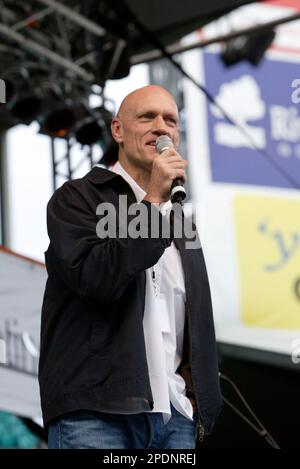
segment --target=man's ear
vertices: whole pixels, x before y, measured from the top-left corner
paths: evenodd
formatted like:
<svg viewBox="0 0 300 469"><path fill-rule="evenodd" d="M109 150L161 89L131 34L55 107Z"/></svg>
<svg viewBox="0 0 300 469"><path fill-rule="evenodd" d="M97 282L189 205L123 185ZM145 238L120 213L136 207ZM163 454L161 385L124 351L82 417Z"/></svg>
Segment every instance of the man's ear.
<svg viewBox="0 0 300 469"><path fill-rule="evenodd" d="M119 118L120 117L114 117L111 123L111 132L114 139L118 144L121 144L123 141L123 133L122 124Z"/></svg>

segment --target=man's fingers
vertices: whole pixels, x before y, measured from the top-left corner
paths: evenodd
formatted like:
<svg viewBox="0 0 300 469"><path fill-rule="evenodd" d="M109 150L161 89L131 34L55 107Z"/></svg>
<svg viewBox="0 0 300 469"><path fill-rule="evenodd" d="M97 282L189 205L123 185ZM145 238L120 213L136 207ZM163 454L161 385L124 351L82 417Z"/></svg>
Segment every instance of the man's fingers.
<svg viewBox="0 0 300 469"><path fill-rule="evenodd" d="M167 159L163 159L159 161L157 161L157 164L168 165L174 165L178 164L182 166L181 167L185 168L187 166L188 162L186 160L180 159L182 158L175 156L173 156Z"/></svg>
<svg viewBox="0 0 300 469"><path fill-rule="evenodd" d="M186 175L184 170L182 169L177 169L177 170L173 172L173 180L178 179L176 178L183 179L185 182L186 178Z"/></svg>
<svg viewBox="0 0 300 469"><path fill-rule="evenodd" d="M186 165L184 161L179 161L181 162L175 162L172 164L172 168L177 169L185 169L187 165Z"/></svg>
<svg viewBox="0 0 300 469"><path fill-rule="evenodd" d="M162 160L170 162L173 161L185 161L187 160L183 160L179 153L177 153L175 149L169 149L163 152L164 153L159 154L157 158Z"/></svg>

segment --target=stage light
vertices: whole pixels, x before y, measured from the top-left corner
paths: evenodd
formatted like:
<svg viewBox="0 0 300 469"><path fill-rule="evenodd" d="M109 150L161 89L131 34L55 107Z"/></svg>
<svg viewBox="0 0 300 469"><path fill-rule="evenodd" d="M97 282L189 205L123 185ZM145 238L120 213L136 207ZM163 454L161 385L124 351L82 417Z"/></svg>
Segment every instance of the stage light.
<svg viewBox="0 0 300 469"><path fill-rule="evenodd" d="M76 121L76 116L74 110L71 108L62 104L56 108L47 113L42 120L41 131L55 137L59 137L63 138L67 136L70 132L74 125Z"/></svg>
<svg viewBox="0 0 300 469"><path fill-rule="evenodd" d="M101 140L105 147L110 134L108 128L110 124L112 117L110 112L102 106L97 108L91 109L85 108L85 115L76 123L74 131L75 135L77 141L83 145L90 145L95 143L100 140Z"/></svg>
<svg viewBox="0 0 300 469"><path fill-rule="evenodd" d="M95 143L103 137L103 130L99 123L95 118L91 116L87 116L80 121L75 127L75 135L77 142L83 145L90 145Z"/></svg>
<svg viewBox="0 0 300 469"><path fill-rule="evenodd" d="M275 31L267 31L265 32L256 33L248 36L240 36L226 43L224 48L221 54L221 58L223 62L226 66L230 66L235 64L243 60L247 60L253 65L258 65L262 58L265 52L274 40L275 35Z"/></svg>
<svg viewBox="0 0 300 469"><path fill-rule="evenodd" d="M106 109L102 106L95 108L89 108L88 103L77 96L73 99L71 97L61 102L57 101L53 103L49 98L45 100L45 107L49 110L39 116L40 132L41 133L55 137L65 138L73 136L81 145L91 145L99 141L100 145L105 149L110 141L109 137L110 133L109 129L112 116L111 112Z"/></svg>
<svg viewBox="0 0 300 469"><path fill-rule="evenodd" d="M128 42L123 39L110 37L106 37L105 42L101 41L98 42L96 61L97 61L96 82L103 87L106 81L110 79L121 79L127 77L130 72L130 51Z"/></svg>
<svg viewBox="0 0 300 469"><path fill-rule="evenodd" d="M248 48L247 55L247 60L254 65L258 65L264 54L269 47L273 41L275 37L275 31L266 31L256 35L250 36L247 44Z"/></svg>
<svg viewBox="0 0 300 469"><path fill-rule="evenodd" d="M9 107L12 115L17 118L21 121L28 124L33 120L37 118L40 113L42 109L43 102L41 98L37 93L33 92L24 92L19 94L13 99Z"/></svg>

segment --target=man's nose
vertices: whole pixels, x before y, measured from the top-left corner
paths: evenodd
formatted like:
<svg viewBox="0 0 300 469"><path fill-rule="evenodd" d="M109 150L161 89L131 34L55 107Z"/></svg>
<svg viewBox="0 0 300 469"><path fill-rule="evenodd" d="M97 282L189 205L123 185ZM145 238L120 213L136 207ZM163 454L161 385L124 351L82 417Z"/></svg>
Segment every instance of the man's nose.
<svg viewBox="0 0 300 469"><path fill-rule="evenodd" d="M162 116L157 116L156 117L153 121L153 133L157 134L158 135L169 135L169 130Z"/></svg>

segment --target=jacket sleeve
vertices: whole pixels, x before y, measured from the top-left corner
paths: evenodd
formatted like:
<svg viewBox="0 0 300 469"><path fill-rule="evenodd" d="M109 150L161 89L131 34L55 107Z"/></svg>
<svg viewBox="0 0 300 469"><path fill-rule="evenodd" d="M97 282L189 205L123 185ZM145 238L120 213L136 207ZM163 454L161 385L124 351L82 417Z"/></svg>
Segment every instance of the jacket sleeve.
<svg viewBox="0 0 300 469"><path fill-rule="evenodd" d="M97 237L96 226L99 220L94 209L88 202L79 189L70 183L66 183L51 198L47 207L47 223L50 245L46 255L46 261L48 272L52 267L58 273L63 281L77 294L85 299L93 302L114 301L121 297L127 287L137 274L155 264L172 241L172 234L168 237L161 236L153 239L150 235L145 238L111 238L101 239ZM146 201L141 201L146 205L149 215L148 229L151 233L150 211L152 205ZM159 211L159 217L163 218Z"/></svg>

